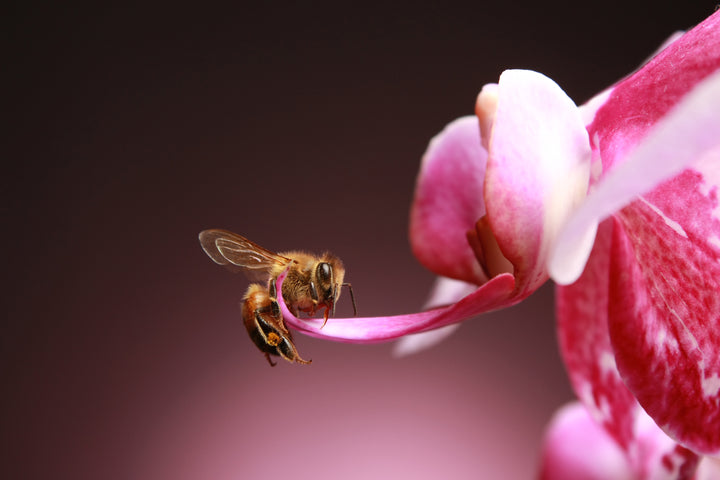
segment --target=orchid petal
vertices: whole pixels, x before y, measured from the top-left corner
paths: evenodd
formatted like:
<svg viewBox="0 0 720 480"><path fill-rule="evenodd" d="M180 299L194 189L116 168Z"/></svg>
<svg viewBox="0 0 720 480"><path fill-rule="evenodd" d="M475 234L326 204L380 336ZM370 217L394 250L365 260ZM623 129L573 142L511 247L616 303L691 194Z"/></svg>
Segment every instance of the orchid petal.
<svg viewBox="0 0 720 480"><path fill-rule="evenodd" d="M412 355L431 348L442 342L454 334L460 327L460 323L454 323L443 327L418 333L407 335L398 339L393 348L393 355L397 357L402 357Z"/></svg>
<svg viewBox="0 0 720 480"><path fill-rule="evenodd" d="M628 453L635 469L637 477L661 480L693 480L701 456L677 444L663 432L643 410L639 408L634 430L636 435L634 447Z"/></svg>
<svg viewBox="0 0 720 480"><path fill-rule="evenodd" d="M704 156L713 154L720 146L720 72L711 76L694 90L669 114L659 122L638 147L628 157L627 161L609 172L589 195L583 204L572 214L555 243L548 267L553 280L561 284L572 283L581 273L592 246L587 240L593 236L597 224L641 194L646 192L662 181L679 172Z"/></svg>
<svg viewBox="0 0 720 480"><path fill-rule="evenodd" d="M579 107L578 106L583 123L586 125L591 124L594 120L595 116L600 108L605 104L612 94L613 86L607 89L594 96L584 104Z"/></svg>
<svg viewBox="0 0 720 480"><path fill-rule="evenodd" d="M464 297L470 294L477 289L476 285L449 278L441 277L437 277L432 288L427 300L423 306L423 310L446 306L455 303Z"/></svg>
<svg viewBox="0 0 720 480"><path fill-rule="evenodd" d="M696 472L696 476L695 480L720 480L720 459L716 459L711 457L703 457L701 460Z"/></svg>
<svg viewBox="0 0 720 480"><path fill-rule="evenodd" d="M635 478L631 465L624 451L603 428L594 421L581 403L574 403L561 408L554 416L547 430L543 444L540 479L545 480L630 480Z"/></svg>
<svg viewBox="0 0 720 480"><path fill-rule="evenodd" d="M498 84L487 84L483 86L476 100L475 112L479 122L482 144L485 149L489 151L489 145L498 105L499 95L499 88Z"/></svg>
<svg viewBox="0 0 720 480"><path fill-rule="evenodd" d="M514 304L519 300L512 296L515 286L514 276L508 274L502 274L493 278L469 295L452 305L412 314L381 317L365 317L333 318L323 327L323 320L313 318L299 319L290 312L281 295L277 299L285 322L290 326L311 336L354 343L371 343L389 340L413 333L421 332L449 325L489 311ZM283 281L286 273L285 272L277 279L277 290L281 291Z"/></svg>
<svg viewBox="0 0 720 480"><path fill-rule="evenodd" d="M460 323L456 323L437 329L401 337L396 343L393 350L395 356L405 356L417 353L423 350L428 349L440 343L450 336L460 327ZM455 303L464 297L470 294L477 288L475 285L460 281L443 277L438 277L434 284L429 297L423 308L425 310L438 307L445 306Z"/></svg>
<svg viewBox="0 0 720 480"><path fill-rule="evenodd" d="M614 88L615 87L610 87L597 94L585 103L579 107L582 119L585 125L589 125L593 123L597 112L607 101L610 97ZM673 43L684 35L685 31L677 31L668 37L642 64L636 71L639 70L651 60ZM600 170L603 168L600 165Z"/></svg>
<svg viewBox="0 0 720 480"><path fill-rule="evenodd" d="M611 269L609 326L618 368L623 378L642 406L665 431L679 442L698 452L714 455L720 454L720 327L720 205L718 197L720 189L720 150L716 156L702 160L681 174L663 183L619 212L611 256Z"/></svg>
<svg viewBox="0 0 720 480"><path fill-rule="evenodd" d="M627 161L627 156L646 136L658 121L670 113L686 95L690 93L701 83L720 68L720 10L655 55L643 66L615 86L611 97L604 105L588 128L593 145L600 150L605 171L609 171Z"/></svg>
<svg viewBox="0 0 720 480"><path fill-rule="evenodd" d="M558 238L551 254L548 268L553 279L560 284L572 283L581 273L590 251L594 229L599 222L660 182L676 174L712 149L717 148L720 138L717 132L720 125L720 52L720 11L716 13L661 51L639 70L615 86L588 128L595 153L602 160L604 177L581 206L569 219Z"/></svg>
<svg viewBox="0 0 720 480"><path fill-rule="evenodd" d="M558 410L551 421L546 433L543 446L540 478L551 480L621 480L625 479L660 480L691 480L699 463L699 457L688 450L678 446L658 428L648 416L641 411L633 429L636 434L633 440L632 448L627 449L621 448L607 432L595 422L587 410L580 403L572 403Z"/></svg>
<svg viewBox="0 0 720 480"><path fill-rule="evenodd" d="M483 182L488 154L481 145L478 119L472 115L452 121L442 132L432 139L424 156L417 180L415 195L410 216L410 240L414 255L425 267L437 274L481 285L488 280L467 240L466 234L485 213L485 206L483 198Z"/></svg>
<svg viewBox="0 0 720 480"><path fill-rule="evenodd" d="M563 360L567 368L572 386L576 394L590 412L597 423L603 426L621 447L628 449L633 439L633 427L639 407L635 398L625 385L617 370L607 324L608 318L608 289L610 269L610 254L613 223L608 221L601 224L587 267L578 281L570 286L556 286L556 306L558 321L558 339Z"/></svg>
<svg viewBox="0 0 720 480"><path fill-rule="evenodd" d="M514 265L519 291L528 293L535 290L547 279L546 256L557 232L567 216L585 196L588 184L591 151L586 131L579 112L572 100L549 78L533 71L509 70L501 75L497 90L498 101L492 130L485 186L485 192L488 220L503 254Z"/></svg>

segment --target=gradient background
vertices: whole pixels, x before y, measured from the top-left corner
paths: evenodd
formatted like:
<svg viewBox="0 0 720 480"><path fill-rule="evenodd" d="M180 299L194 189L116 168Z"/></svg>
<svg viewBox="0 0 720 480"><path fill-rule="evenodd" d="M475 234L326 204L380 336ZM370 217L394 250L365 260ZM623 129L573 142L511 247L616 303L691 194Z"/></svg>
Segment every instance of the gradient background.
<svg viewBox="0 0 720 480"><path fill-rule="evenodd" d="M162 6L27 7L10 11L4 97L10 100L3 189L5 300L7 311L2 334L2 478L199 479L531 478L535 470L543 428L556 408L573 397L556 349L550 284L519 306L470 321L441 346L408 358L393 359L390 344L356 346L296 337L300 354L315 361L310 368L282 363L272 370L246 336L237 306L247 281L214 265L200 249L196 233L207 227L224 227L243 234L270 249L330 249L344 259L363 316L416 311L422 304L433 279L412 257L407 242L407 216L419 160L429 139L452 119L472 112L476 93L508 67L532 68L551 76L579 103L631 70L675 30L691 27L713 11L713 1L664 10L658 2L559 2L476 2L464 5L435 2L280 5L226 9L175 4ZM349 312L347 297L338 309Z"/></svg>

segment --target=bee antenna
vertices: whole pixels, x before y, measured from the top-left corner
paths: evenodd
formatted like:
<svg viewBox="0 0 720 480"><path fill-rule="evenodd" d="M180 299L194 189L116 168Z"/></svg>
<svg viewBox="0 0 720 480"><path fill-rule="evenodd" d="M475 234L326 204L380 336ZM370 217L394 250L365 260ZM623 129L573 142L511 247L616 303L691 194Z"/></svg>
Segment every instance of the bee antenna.
<svg viewBox="0 0 720 480"><path fill-rule="evenodd" d="M343 283L340 287L344 286L348 288L351 298L353 308L354 316L357 316L357 311L355 299L352 287L350 283Z"/></svg>
<svg viewBox="0 0 720 480"><path fill-rule="evenodd" d="M334 284L333 291L333 305L332 314L334 318L336 311L336 306L337 302L335 300L337 297L338 284Z"/></svg>

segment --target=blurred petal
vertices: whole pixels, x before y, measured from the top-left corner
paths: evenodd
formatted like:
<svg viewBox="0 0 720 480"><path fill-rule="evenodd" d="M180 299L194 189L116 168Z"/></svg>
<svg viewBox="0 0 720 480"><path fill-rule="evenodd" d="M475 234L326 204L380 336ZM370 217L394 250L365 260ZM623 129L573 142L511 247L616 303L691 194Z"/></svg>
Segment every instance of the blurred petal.
<svg viewBox="0 0 720 480"><path fill-rule="evenodd" d="M720 459L713 458L709 457L703 457L700 462L696 474L696 480L720 480Z"/></svg>
<svg viewBox="0 0 720 480"><path fill-rule="evenodd" d="M716 156L707 158L632 203L618 213L611 260L609 328L618 367L623 378L642 406L670 436L697 452L720 455L720 325L720 206L718 195L720 188L720 150Z"/></svg>
<svg viewBox="0 0 720 480"><path fill-rule="evenodd" d="M632 393L628 390L618 372L608 330L608 289L610 269L610 255L613 225L610 220L601 224L587 267L579 280L570 286L556 286L556 306L558 322L558 339L563 360L567 368L572 386L577 396L591 413L596 422L604 427L620 446L628 450L633 440L633 427L639 406Z"/></svg>
<svg viewBox="0 0 720 480"><path fill-rule="evenodd" d="M647 415L640 411L633 430L637 432L630 449L623 449L614 440L591 416L581 404L574 403L561 408L552 419L545 436L542 454L540 478L550 480L688 480L692 479L699 461L699 457L688 450L678 446L659 429Z"/></svg>
<svg viewBox="0 0 720 480"><path fill-rule="evenodd" d="M411 355L433 347L440 343L455 333L460 326L460 322L443 327L419 333L408 335L401 338L396 342L393 348L393 356L400 357Z"/></svg>
<svg viewBox="0 0 720 480"><path fill-rule="evenodd" d="M624 451L603 428L594 421L581 403L574 403L561 408L554 416L550 423L543 443L540 479L545 480L631 480L636 478Z"/></svg>
<svg viewBox="0 0 720 480"><path fill-rule="evenodd" d="M459 328L460 324L456 323L437 329L402 337L396 343L393 350L394 355L399 356L404 356L416 353L434 346L441 342L450 336ZM449 305L455 303L464 297L470 294L477 288L475 285L460 281L443 277L438 277L435 282L429 298L423 308L425 310L437 307Z"/></svg>
<svg viewBox="0 0 720 480"><path fill-rule="evenodd" d="M677 444L665 434L643 410L639 408L635 426L636 437L634 446L628 453L638 478L656 480L693 480L700 458L698 455Z"/></svg>
<svg viewBox="0 0 720 480"><path fill-rule="evenodd" d="M290 312L280 295L278 300L285 322L290 326L311 336L355 343L371 343L394 339L408 334L421 332L449 325L489 311L514 304L519 300L512 296L515 285L514 277L509 274L502 274L493 278L469 295L452 305L412 314L380 317L331 318L322 329L323 319L299 319ZM280 292L285 273L278 277L277 288Z"/></svg>
<svg viewBox="0 0 720 480"><path fill-rule="evenodd" d="M514 265L520 294L529 294L547 280L546 257L559 228L569 214L585 196L588 184L591 152L586 130L578 109L570 98L550 79L536 72L510 69L501 75L497 90L498 102L490 142L489 158L485 183L485 195L488 220L503 254Z"/></svg>
<svg viewBox="0 0 720 480"><path fill-rule="evenodd" d="M424 156L418 177L410 217L410 240L413 253L424 266L436 274L481 285L488 280L466 238L466 234L485 213L485 206L483 198L483 186L488 152L481 146L478 118L468 115L450 123L442 132L432 139Z"/></svg>
<svg viewBox="0 0 720 480"><path fill-rule="evenodd" d="M683 99L668 115L658 122L638 147L629 154L625 162L614 168L598 182L581 206L572 214L557 239L550 259L549 268L552 279L561 284L572 283L581 273L592 245L586 241L593 236L597 223L623 207L639 195L651 190L654 186L706 157L713 157L720 148L720 72L711 76Z"/></svg>
<svg viewBox="0 0 720 480"><path fill-rule="evenodd" d="M551 277L558 283L565 284L572 283L581 273L590 250L596 224L629 203L634 197L651 189L658 183L678 173L711 150L717 148L720 138L717 134L720 123L720 51L720 11L716 13L669 45L635 73L617 84L588 127L595 157L602 159L604 177L580 208L572 215L563 229L553 250L549 267Z"/></svg>
<svg viewBox="0 0 720 480"><path fill-rule="evenodd" d="M423 310L446 306L455 303L464 297L470 294L477 289L476 285L449 278L441 277L437 277L435 281L427 301L423 307Z"/></svg>

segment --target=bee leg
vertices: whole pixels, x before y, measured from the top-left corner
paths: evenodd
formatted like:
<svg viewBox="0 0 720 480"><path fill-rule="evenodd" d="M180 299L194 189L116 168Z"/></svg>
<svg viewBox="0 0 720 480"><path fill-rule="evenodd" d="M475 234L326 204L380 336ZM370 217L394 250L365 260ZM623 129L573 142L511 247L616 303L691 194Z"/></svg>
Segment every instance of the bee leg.
<svg viewBox="0 0 720 480"><path fill-rule="evenodd" d="M265 356L267 360L271 367L277 366L276 365L276 363L272 361L272 360L269 353L265 352Z"/></svg>
<svg viewBox="0 0 720 480"><path fill-rule="evenodd" d="M254 283L247 289L242 308L243 320L250 337L255 344L265 355L269 363L274 366L269 355L276 355L292 363L308 364L311 362L302 359L299 355L292 339L292 335L285 325L279 306L275 298L270 297L268 289Z"/></svg>
<svg viewBox="0 0 720 480"><path fill-rule="evenodd" d="M309 312L309 316L313 317L316 313L317 307L319 301L319 297L317 291L317 289L314 282L310 281L309 284L310 291L310 295L312 300L312 306Z"/></svg>

